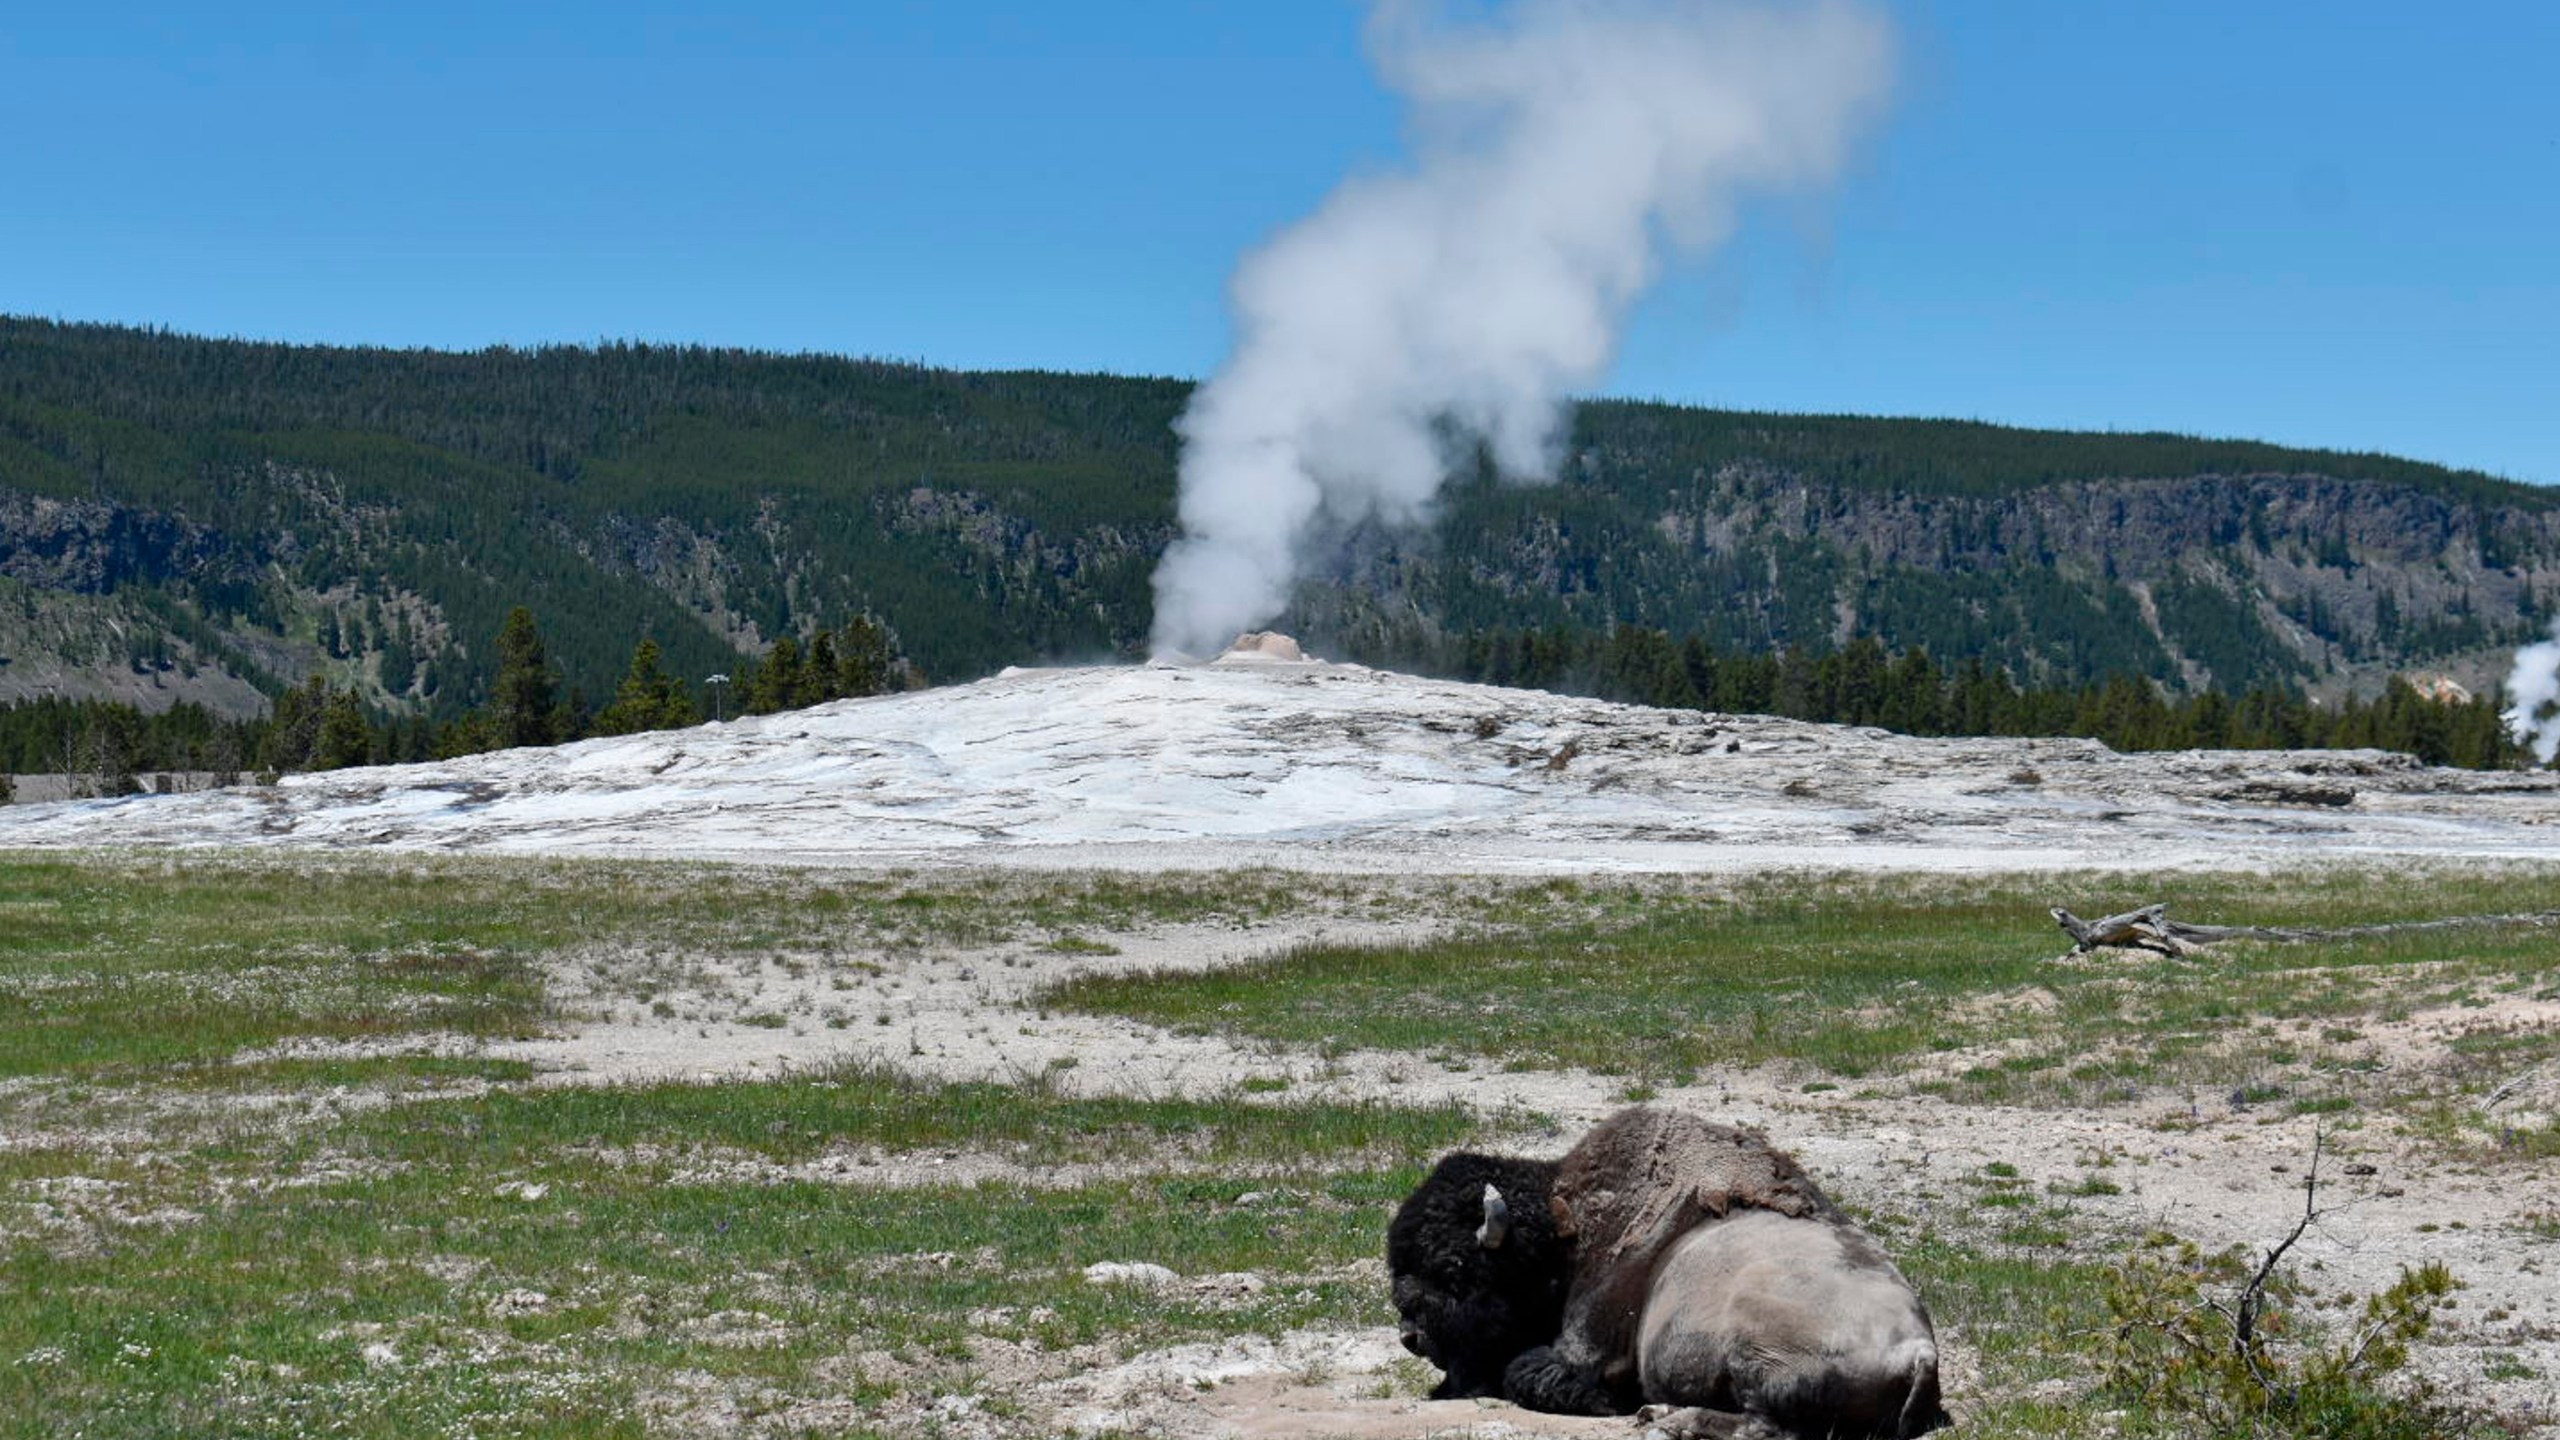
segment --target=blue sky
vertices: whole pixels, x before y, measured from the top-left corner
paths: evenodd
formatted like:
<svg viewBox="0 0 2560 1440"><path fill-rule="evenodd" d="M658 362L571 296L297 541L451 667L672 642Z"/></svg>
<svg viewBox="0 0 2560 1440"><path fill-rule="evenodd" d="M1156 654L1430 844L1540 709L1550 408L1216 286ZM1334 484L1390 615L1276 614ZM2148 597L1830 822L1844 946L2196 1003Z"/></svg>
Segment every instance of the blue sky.
<svg viewBox="0 0 2560 1440"><path fill-rule="evenodd" d="M1400 112L1365 64L1357 3L761 3L631 4L22 7L0 31L0 129L13 137L0 191L0 311L268 338L455 348L623 337L888 356L945 364L1205 375L1226 348L1224 282L1240 250L1309 209L1342 175L1397 162ZM2560 5L2192 2L2185 0L1916 0L1886 6L1901 36L1897 100L1857 166L1825 200L1759 209L1734 245L1656 291L1628 332L1609 392L1758 408L1961 416L2035 425L2177 430L2405 454L2560 484Z"/></svg>

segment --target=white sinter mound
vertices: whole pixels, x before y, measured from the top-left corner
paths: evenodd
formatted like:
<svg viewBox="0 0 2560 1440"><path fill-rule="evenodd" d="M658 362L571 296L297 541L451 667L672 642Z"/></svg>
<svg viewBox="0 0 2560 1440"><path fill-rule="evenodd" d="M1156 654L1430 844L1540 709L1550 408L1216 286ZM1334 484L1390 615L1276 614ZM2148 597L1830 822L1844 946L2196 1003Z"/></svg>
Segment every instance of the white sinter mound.
<svg viewBox="0 0 2560 1440"><path fill-rule="evenodd" d="M2560 845L2560 775L2435 771L2381 752L2199 752L2127 756L2081 740L1928 740L1772 718L1655 710L1303 660L1287 637L1250 637L1211 665L1026 670L964 685L694 728L423 764L290 776L277 786L0 808L0 845L355 846L873 864L943 863L1208 868L1260 863L1318 869L1540 871L1733 869L1772 866L1987 869L2238 864L2347 855L2550 856Z"/></svg>

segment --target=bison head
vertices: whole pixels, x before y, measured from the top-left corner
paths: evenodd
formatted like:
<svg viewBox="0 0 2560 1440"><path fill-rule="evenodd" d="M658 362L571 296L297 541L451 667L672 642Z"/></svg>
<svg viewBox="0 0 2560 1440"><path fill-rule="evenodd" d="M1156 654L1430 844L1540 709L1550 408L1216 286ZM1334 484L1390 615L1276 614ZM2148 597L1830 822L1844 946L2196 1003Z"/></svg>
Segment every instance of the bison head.
<svg viewBox="0 0 2560 1440"><path fill-rule="evenodd" d="M1548 1201L1557 1167L1552 1163L1457 1152L1444 1158L1399 1209L1389 1229L1388 1260L1401 1340L1407 1349L1446 1372L1432 1399L1501 1394L1504 1368L1517 1354L1553 1340L1560 1325L1569 1261L1568 1245L1556 1235Z"/></svg>

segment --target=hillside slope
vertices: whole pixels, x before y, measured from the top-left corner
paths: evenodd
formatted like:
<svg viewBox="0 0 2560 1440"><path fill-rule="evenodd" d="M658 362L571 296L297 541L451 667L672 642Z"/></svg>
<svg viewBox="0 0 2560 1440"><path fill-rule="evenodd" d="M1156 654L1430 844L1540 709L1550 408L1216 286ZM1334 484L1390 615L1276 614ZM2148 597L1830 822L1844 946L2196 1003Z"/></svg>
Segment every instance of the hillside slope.
<svg viewBox="0 0 2560 1440"><path fill-rule="evenodd" d="M972 374L861 360L632 345L455 354L224 342L119 328L0 318L0 699L70 689L155 702L185 696L237 714L264 689L319 671L387 706L449 713L481 699L492 672L491 640L510 605L532 606L570 683L603 697L641 634L657 638L676 673L700 678L784 635L876 614L933 679L962 679L1017 662L1137 656L1149 627L1151 568L1173 533L1174 420L1189 392L1183 382L1035 373ZM1953 660L1978 655L2030 682L2073 682L2124 669L2180 686L2341 685L2423 666L2482 683L2560 606L2560 509L2548 491L2402 460L2155 435L2065 434L1950 422L1740 414L1607 401L1580 408L1559 482L1537 488L1461 482L1427 532L1350 534L1282 622L1335 654L1428 668L1486 627L1649 625L1739 648L1832 644L1861 632Z"/></svg>

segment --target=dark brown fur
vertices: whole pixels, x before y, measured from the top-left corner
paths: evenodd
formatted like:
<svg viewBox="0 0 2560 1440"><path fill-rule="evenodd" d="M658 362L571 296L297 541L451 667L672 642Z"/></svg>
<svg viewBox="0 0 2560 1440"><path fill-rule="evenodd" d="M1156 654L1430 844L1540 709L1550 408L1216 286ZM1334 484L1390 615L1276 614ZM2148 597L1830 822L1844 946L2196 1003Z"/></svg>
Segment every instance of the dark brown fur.
<svg viewBox="0 0 2560 1440"><path fill-rule="evenodd" d="M1567 1308L1593 1349L1611 1358L1600 1380L1620 1400L1634 1394L1638 1327L1656 1270L1666 1250L1692 1230L1745 1208L1831 1221L1854 1231L1854 1226L1790 1155L1773 1147L1762 1133L1718 1124L1668 1107L1643 1106L1620 1111L1595 1128L1562 1161L1550 1199L1558 1234L1574 1244L1574 1280ZM1623 1413L1639 1402L1612 1406Z"/></svg>
<svg viewBox="0 0 2560 1440"><path fill-rule="evenodd" d="M1390 1267L1407 1345L1448 1372L1435 1397L1499 1393L1529 1408L1566 1413L1630 1413L1646 1402L1688 1406L1683 1427L1696 1434L1739 1434L1755 1425L1794 1435L1906 1437L1947 1423L1938 1395L1934 1341L1924 1307L1888 1259L1791 1158L1760 1135L1662 1107L1638 1107L1610 1116L1556 1165L1465 1154L1449 1156L1400 1211L1390 1233ZM1490 1249L1477 1242L1483 1183L1496 1183L1517 1218L1534 1191L1544 1199L1543 1225L1514 1225L1514 1242ZM1723 1223L1744 1215L1760 1217L1729 1231Z"/></svg>
<svg viewBox="0 0 2560 1440"><path fill-rule="evenodd" d="M1500 1395L1503 1368L1515 1354L1551 1339L1560 1323L1568 1268L1568 1246L1554 1232L1548 1196L1557 1169L1554 1163L1457 1151L1443 1158L1396 1214L1389 1230L1388 1259L1404 1347L1445 1371L1433 1399ZM1507 1197L1513 1230L1502 1246L1488 1252L1477 1238L1488 1183Z"/></svg>

